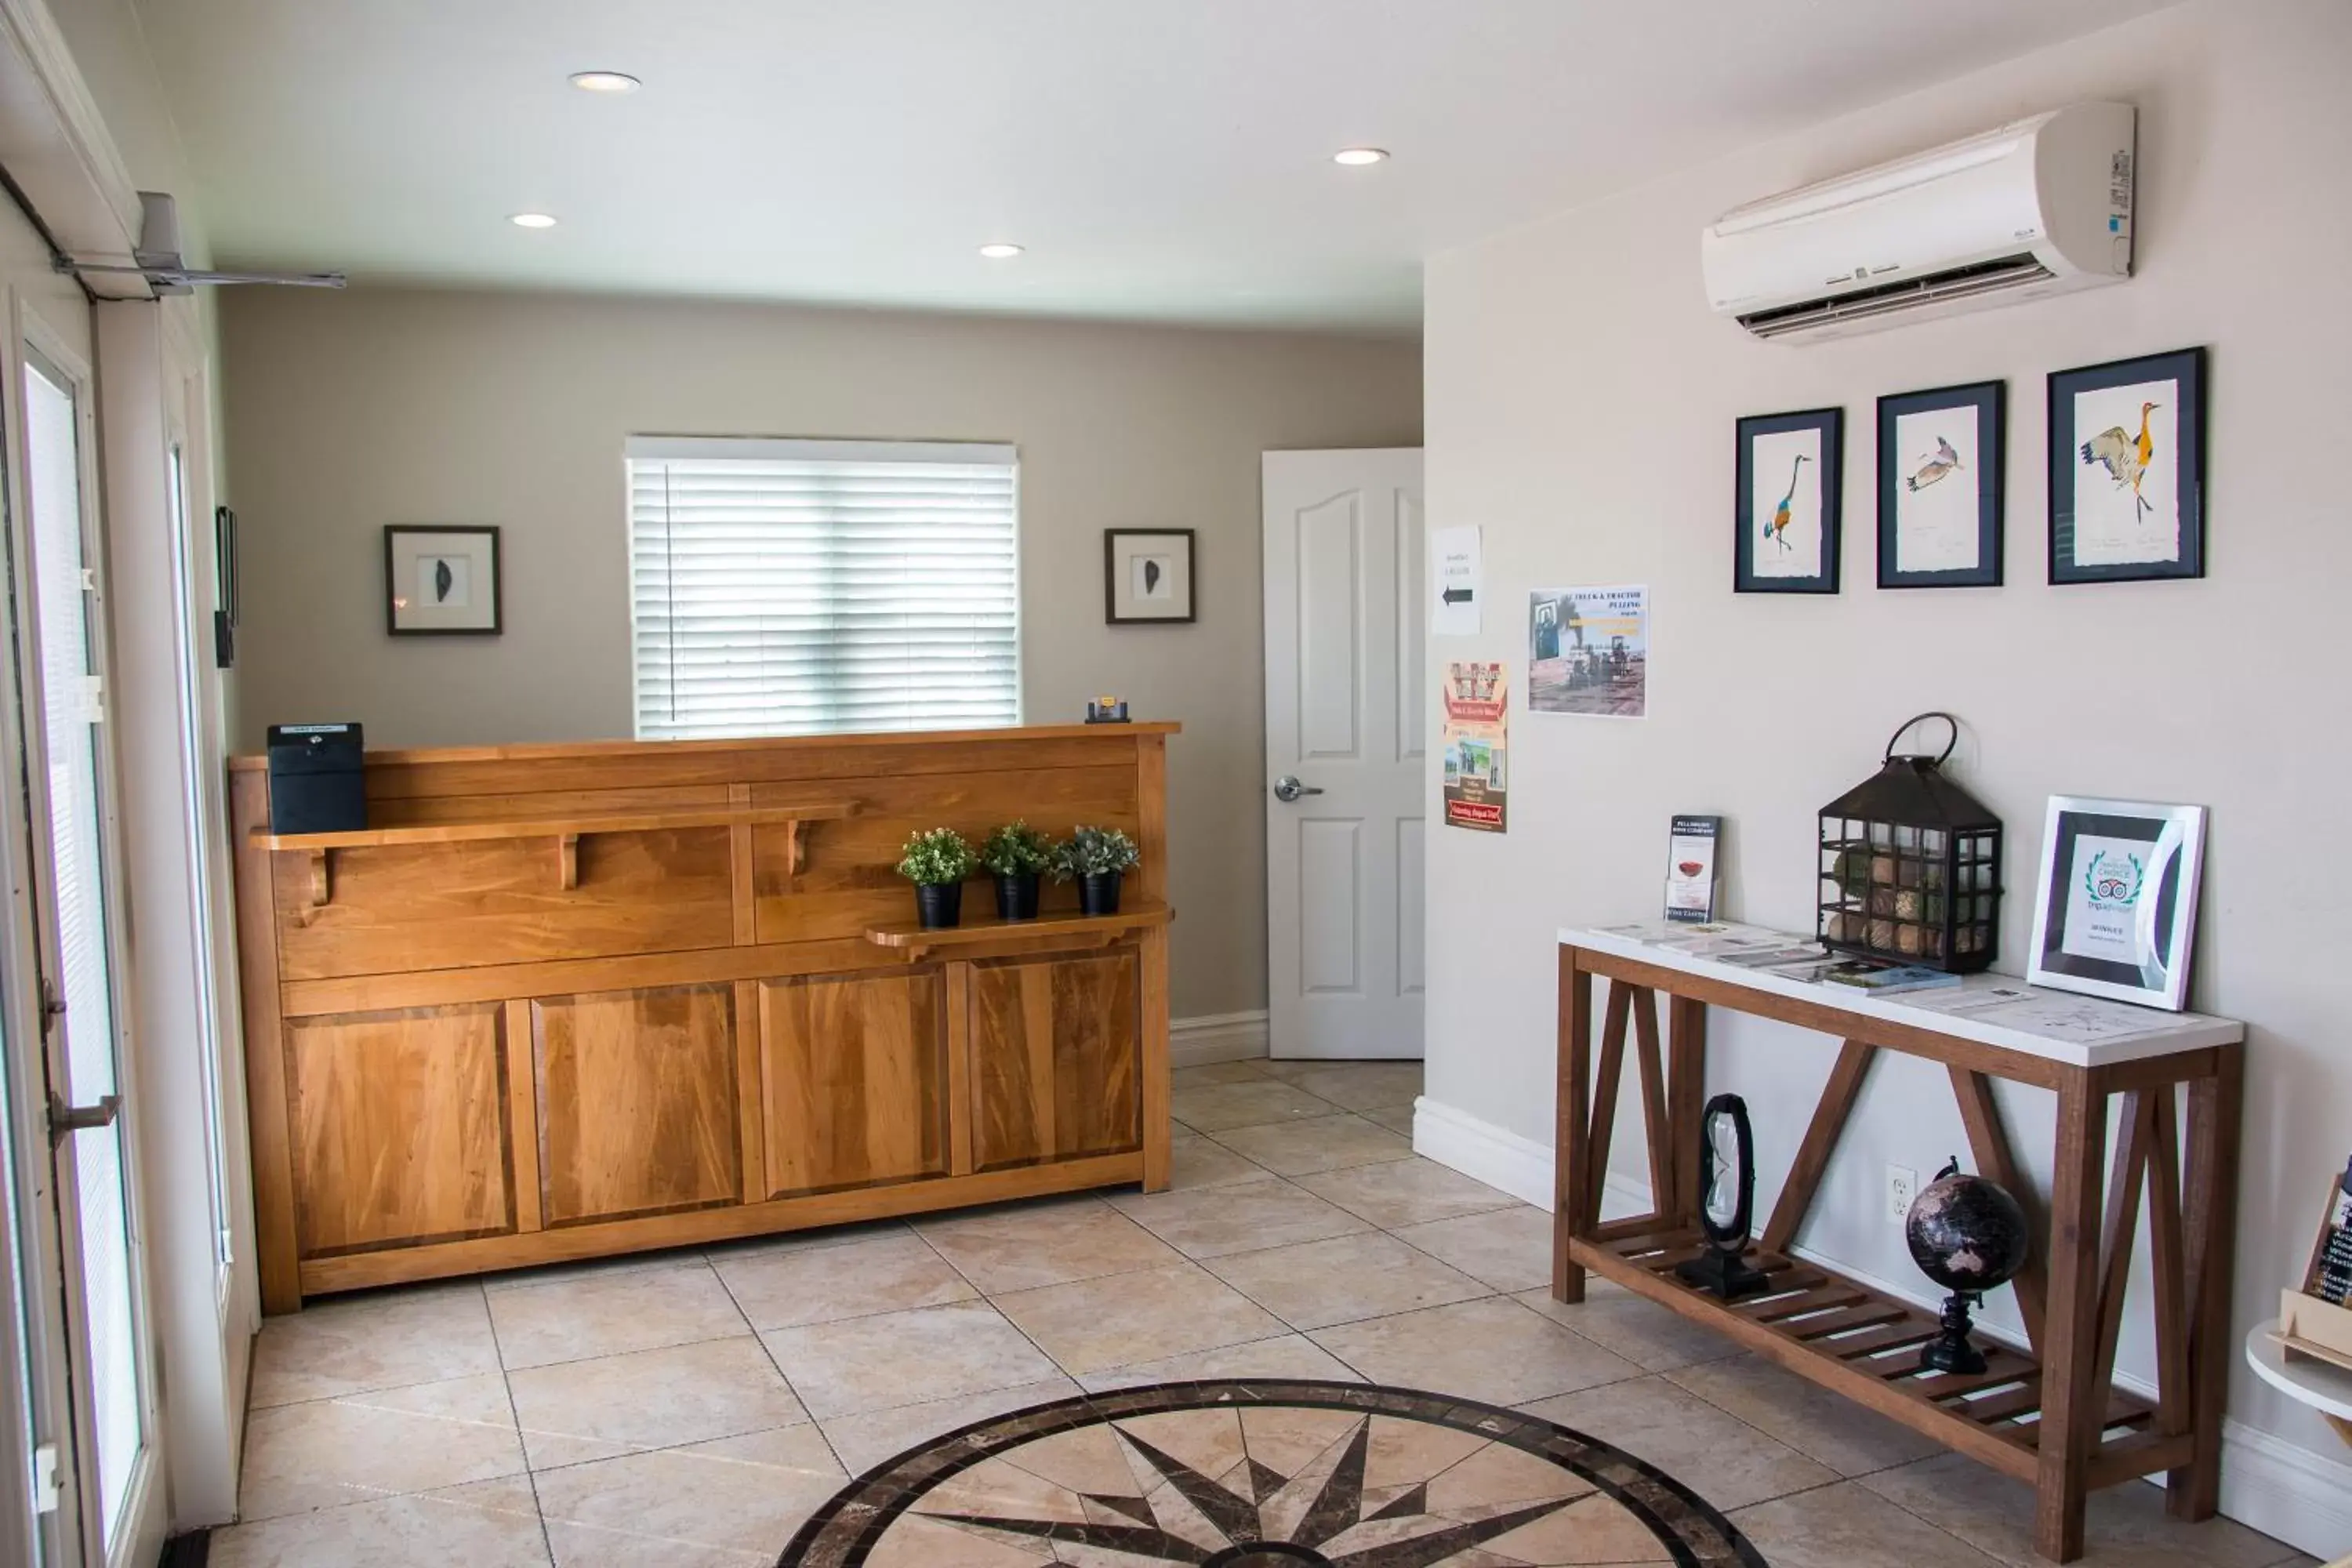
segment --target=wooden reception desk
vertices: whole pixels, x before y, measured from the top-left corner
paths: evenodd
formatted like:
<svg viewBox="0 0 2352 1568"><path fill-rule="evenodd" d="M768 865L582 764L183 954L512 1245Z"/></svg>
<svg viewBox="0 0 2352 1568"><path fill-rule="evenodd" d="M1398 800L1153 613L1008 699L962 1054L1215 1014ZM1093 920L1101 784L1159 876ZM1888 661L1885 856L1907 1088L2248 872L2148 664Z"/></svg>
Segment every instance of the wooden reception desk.
<svg viewBox="0 0 2352 1568"><path fill-rule="evenodd" d="M370 752L367 830L272 837L261 759L231 763L246 1061L265 1310L293 1311L306 1295L768 1233L1120 1183L1165 1187L1169 1161L1165 742L1176 725L1138 724L734 742L614 742ZM910 832L945 824L972 837L1017 816L1059 836L1079 823L1126 829L1143 852L1117 917L1080 918L1072 888L1049 886L1039 921L1000 925L984 879L968 888L962 929L912 937L913 896L892 868Z"/></svg>

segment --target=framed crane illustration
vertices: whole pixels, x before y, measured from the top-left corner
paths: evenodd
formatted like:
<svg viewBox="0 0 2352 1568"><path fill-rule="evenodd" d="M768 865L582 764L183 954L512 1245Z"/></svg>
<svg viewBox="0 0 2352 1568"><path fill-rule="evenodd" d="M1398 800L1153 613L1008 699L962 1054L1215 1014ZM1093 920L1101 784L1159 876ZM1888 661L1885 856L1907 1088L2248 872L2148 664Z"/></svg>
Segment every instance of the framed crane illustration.
<svg viewBox="0 0 2352 1568"><path fill-rule="evenodd" d="M1843 409L1826 408L1738 419L1736 499L1735 589L1738 592L1836 594L1840 587Z"/></svg>
<svg viewBox="0 0 2352 1568"><path fill-rule="evenodd" d="M2049 377L2049 582L2055 584L2204 576L2204 348L2196 348L2053 373Z"/></svg>

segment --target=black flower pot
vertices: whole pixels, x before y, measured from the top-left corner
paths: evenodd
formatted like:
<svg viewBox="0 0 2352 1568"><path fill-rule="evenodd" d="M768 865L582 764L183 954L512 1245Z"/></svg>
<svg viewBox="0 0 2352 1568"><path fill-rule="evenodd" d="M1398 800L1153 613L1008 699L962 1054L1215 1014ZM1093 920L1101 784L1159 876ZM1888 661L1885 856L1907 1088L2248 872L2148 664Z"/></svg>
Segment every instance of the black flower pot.
<svg viewBox="0 0 2352 1568"><path fill-rule="evenodd" d="M918 884L915 889L919 925L924 929L950 929L959 925L963 888L961 882L943 884Z"/></svg>
<svg viewBox="0 0 2352 1568"><path fill-rule="evenodd" d="M1087 916L1104 916L1117 914L1119 906L1122 872L1113 871L1081 875L1078 880L1082 913Z"/></svg>
<svg viewBox="0 0 2352 1568"><path fill-rule="evenodd" d="M1025 921L1036 918L1039 910L1040 877L1035 871L1013 874L997 873L994 877L997 913L1003 921Z"/></svg>

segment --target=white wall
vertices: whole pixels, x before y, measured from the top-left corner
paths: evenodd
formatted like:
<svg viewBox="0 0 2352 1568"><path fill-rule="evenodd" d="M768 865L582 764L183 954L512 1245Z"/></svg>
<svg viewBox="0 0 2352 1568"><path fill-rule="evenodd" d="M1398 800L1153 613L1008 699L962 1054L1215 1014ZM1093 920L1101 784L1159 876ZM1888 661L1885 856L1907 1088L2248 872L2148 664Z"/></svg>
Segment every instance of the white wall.
<svg viewBox="0 0 2352 1568"><path fill-rule="evenodd" d="M1095 693L1125 695L1139 715L1183 721L1170 754L1174 1013L1196 1019L1265 1006L1259 455L1264 448L1419 445L1418 345L1398 341L546 295L353 289L346 294L255 289L224 299L225 395L243 558L242 743L254 748L268 722L357 718L380 747L629 736L632 729L623 445L630 433L837 437L1015 442L1021 453L1024 685L1030 722L1075 721ZM497 639L390 639L383 629L382 527L397 521L500 524L506 633ZM1109 627L1103 623L1102 530L1119 525L1197 529L1197 625Z"/></svg>
<svg viewBox="0 0 2352 1568"><path fill-rule="evenodd" d="M1427 449L1432 525L1483 524L1492 609L1477 639L1432 639L1431 658L1503 658L1524 682L1526 591L1566 584L1648 583L1655 599L1649 719L1633 721L1516 715L1511 833L1429 836L1429 1097L1446 1111L1549 1145L1553 1065L1555 928L1655 915L1671 811L1726 813L1730 914L1809 931L1815 811L1874 768L1888 731L1918 710L1948 708L1968 722L1956 771L2011 826L2004 968L2022 959L2044 797L2058 792L2206 804L2212 815L2193 1005L2251 1023L2236 1297L2238 1332L2272 1313L2309 1245L2320 1181L2352 1148L2352 995L2338 948L2351 709L2342 686L2352 526L2337 426L2352 408L2352 7L2335 0L2206 0L2044 52L1434 258L1426 279ZM1762 346L1707 313L1697 266L1700 226L1738 203L2075 100L2123 98L2140 108L2139 275L2126 286L1824 345ZM2210 577L2198 583L2046 586L2043 375L2051 370L2198 343L2210 345ZM1874 583L1874 397L1997 376L2011 388L2005 588L1883 593ZM1734 419L1835 403L1846 408L1844 593L1830 598L1732 595ZM1852 1268L1927 1292L1882 1211L1885 1163L1927 1172L1967 1143L1941 1068L1895 1059L1878 1068L1822 1193L1809 1243ZM1784 1170L1832 1057L1825 1038L1728 1018L1715 1032L1709 1088L1749 1098L1766 1172ZM2234 1368L2232 1415L2319 1455L2341 1452L2324 1427ZM2006 1100L2020 1144L2048 1151L2049 1100L2028 1090ZM2152 1370L2144 1318L2122 1351L2127 1372ZM1629 1174L1643 1158L1630 1123L1615 1147Z"/></svg>

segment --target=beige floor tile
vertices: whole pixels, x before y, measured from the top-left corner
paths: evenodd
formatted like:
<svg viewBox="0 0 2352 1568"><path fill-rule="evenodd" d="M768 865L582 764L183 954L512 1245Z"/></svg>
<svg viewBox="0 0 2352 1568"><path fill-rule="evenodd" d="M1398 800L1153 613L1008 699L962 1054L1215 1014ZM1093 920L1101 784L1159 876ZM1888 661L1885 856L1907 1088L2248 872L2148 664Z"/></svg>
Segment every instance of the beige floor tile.
<svg viewBox="0 0 2352 1568"><path fill-rule="evenodd" d="M2294 1548L2221 1517L2189 1525L2167 1516L2164 1491L2151 1485L2130 1483L2092 1492L2085 1513L2085 1555L2079 1561L2089 1568L2265 1568L2303 1560ZM2011 1568L2045 1568L2032 1548L2034 1500L2032 1489L1960 1455L1947 1454L1864 1478L1858 1484L1940 1527Z"/></svg>
<svg viewBox="0 0 2352 1568"><path fill-rule="evenodd" d="M1421 1094L1423 1088L1423 1063L1414 1060L1322 1064L1312 1069L1286 1075L1286 1081L1313 1095L1354 1111L1410 1101Z"/></svg>
<svg viewBox="0 0 2352 1568"><path fill-rule="evenodd" d="M1290 1379L1360 1383L1365 1379L1309 1340L1295 1333L1086 1374L1078 1379L1087 1391L1097 1393L1145 1384L1204 1380Z"/></svg>
<svg viewBox="0 0 2352 1568"><path fill-rule="evenodd" d="M530 1466L541 1469L799 1424L808 1418L758 1340L747 1333L738 1338L709 1341L511 1373L508 1378Z"/></svg>
<svg viewBox="0 0 2352 1568"><path fill-rule="evenodd" d="M1014 1293L994 1299L997 1308L1066 1373L1078 1374L1270 1337L1284 1331L1280 1321L1193 1263L1181 1262L1164 1268Z"/></svg>
<svg viewBox="0 0 2352 1568"><path fill-rule="evenodd" d="M1265 1079L1251 1081L1203 1085L1176 1089L1171 1098L1173 1119L1198 1131L1212 1132L1237 1127L1267 1124L1334 1114L1340 1108L1285 1083Z"/></svg>
<svg viewBox="0 0 2352 1568"><path fill-rule="evenodd" d="M531 1486L527 1478L516 1477L341 1508L224 1527L214 1531L209 1541L208 1568L546 1568L550 1561Z"/></svg>
<svg viewBox="0 0 2352 1568"><path fill-rule="evenodd" d="M1706 1362L1726 1360L1743 1354L1739 1346L1724 1334L1604 1280L1588 1277L1586 1301L1570 1306L1551 1300L1548 1285L1517 1294L1514 1299L1649 1371L1660 1372Z"/></svg>
<svg viewBox="0 0 2352 1568"><path fill-rule="evenodd" d="M1312 1340L1374 1382L1452 1394L1496 1404L1516 1405L1638 1375L1638 1368L1507 1299L1492 1298L1314 1331Z"/></svg>
<svg viewBox="0 0 2352 1568"><path fill-rule="evenodd" d="M1989 1568L1994 1561L1951 1535L1849 1481L1761 1503L1727 1515L1774 1568Z"/></svg>
<svg viewBox="0 0 2352 1568"><path fill-rule="evenodd" d="M1514 1197L1424 1159L1415 1159L1329 1172L1300 1178L1297 1184L1382 1228L1392 1229L1517 1205Z"/></svg>
<svg viewBox="0 0 2352 1568"><path fill-rule="evenodd" d="M1130 1219L1103 1203L1090 1198L1081 1201L1012 1206L928 1222L919 1226L924 1239L979 1289L991 1296L1177 1262L1178 1254Z"/></svg>
<svg viewBox="0 0 2352 1568"><path fill-rule="evenodd" d="M761 1337L810 1413L819 1418L938 1400L1052 1378L1059 1369L1015 1328L986 1302L968 1302L769 1331Z"/></svg>
<svg viewBox="0 0 2352 1568"><path fill-rule="evenodd" d="M1049 1568L1058 1562L1076 1562L1018 1544L1000 1534L988 1536L909 1513L895 1522L865 1560L866 1568Z"/></svg>
<svg viewBox="0 0 2352 1568"><path fill-rule="evenodd" d="M489 1294L490 1313L503 1363L510 1370L582 1360L741 1334L750 1327L710 1267L697 1257L667 1268L604 1273Z"/></svg>
<svg viewBox="0 0 2352 1568"><path fill-rule="evenodd" d="M481 1283L486 1292L496 1293L504 1290L576 1281L606 1276L658 1270L689 1264L700 1258L700 1248L684 1247L626 1254L623 1256L505 1270L482 1276Z"/></svg>
<svg viewBox="0 0 2352 1568"><path fill-rule="evenodd" d="M1082 1392L1076 1383L1058 1373L1051 1378L966 1395L826 1418L820 1424L840 1461L853 1474L860 1474L908 1448L975 1422L1074 1396Z"/></svg>
<svg viewBox="0 0 2352 1568"><path fill-rule="evenodd" d="M1261 1179L1270 1173L1202 1134L1180 1133L1171 1138L1171 1191L1182 1191Z"/></svg>
<svg viewBox="0 0 2352 1568"><path fill-rule="evenodd" d="M1675 1383L1845 1476L1853 1476L1911 1462L1943 1451L1940 1445L1842 1397L1757 1358L1744 1355L1679 1368L1664 1373Z"/></svg>
<svg viewBox="0 0 2352 1568"><path fill-rule="evenodd" d="M1410 1142L1356 1115L1336 1114L1286 1123L1231 1129L1213 1136L1224 1146L1279 1175L1296 1175L1412 1157Z"/></svg>
<svg viewBox="0 0 2352 1568"><path fill-rule="evenodd" d="M1320 1239L1370 1229L1369 1224L1284 1180L1269 1179L1185 1192L1123 1195L1113 1199L1113 1205L1185 1254L1198 1258Z"/></svg>
<svg viewBox="0 0 2352 1568"><path fill-rule="evenodd" d="M525 1468L504 1378L494 1372L454 1380L256 1410L248 1420L240 1499L240 1518L251 1521L442 1489L519 1473Z"/></svg>
<svg viewBox="0 0 2352 1568"><path fill-rule="evenodd" d="M1238 1060L1204 1064L1174 1069L1171 1074L1172 1087L1179 1089L1215 1084L1263 1081L1266 1076L1259 1060Z"/></svg>
<svg viewBox="0 0 2352 1568"><path fill-rule="evenodd" d="M1550 1276L1553 1224L1549 1214L1525 1205L1517 1205L1400 1228L1396 1236L1496 1290L1515 1291L1547 1284Z"/></svg>
<svg viewBox="0 0 2352 1568"><path fill-rule="evenodd" d="M1564 1509L1486 1543L1496 1555L1492 1561L1559 1565L1608 1564L1612 1568L1626 1565L1670 1563L1670 1549L1624 1506L1603 1495L1581 1499Z"/></svg>
<svg viewBox="0 0 2352 1568"><path fill-rule="evenodd" d="M752 1328L763 1330L971 1300L978 1292L920 1237L900 1230L835 1247L713 1257L709 1262Z"/></svg>
<svg viewBox="0 0 2352 1568"><path fill-rule="evenodd" d="M1524 1410L1606 1442L1652 1464L1699 1492L1709 1503L1725 1511L1838 1480L1837 1474L1661 1378L1654 1376L1601 1386L1523 1405Z"/></svg>
<svg viewBox="0 0 2352 1568"><path fill-rule="evenodd" d="M817 1427L803 1426L541 1472L535 1481L557 1568L768 1568L805 1518L846 1479Z"/></svg>
<svg viewBox="0 0 2352 1568"><path fill-rule="evenodd" d="M454 1284L418 1286L318 1301L299 1313L266 1319L257 1342L249 1403L257 1408L497 1372L500 1365L482 1289L472 1280Z"/></svg>
<svg viewBox="0 0 2352 1568"><path fill-rule="evenodd" d="M1365 1232L1311 1243L1232 1255L1209 1260L1205 1267L1296 1329L1314 1329L1441 1305L1489 1294L1488 1288L1405 1243L1379 1232Z"/></svg>
<svg viewBox="0 0 2352 1568"><path fill-rule="evenodd" d="M1396 1105L1379 1107L1358 1112L1367 1119L1410 1140L1413 1133L1415 1105L1411 1100Z"/></svg>

